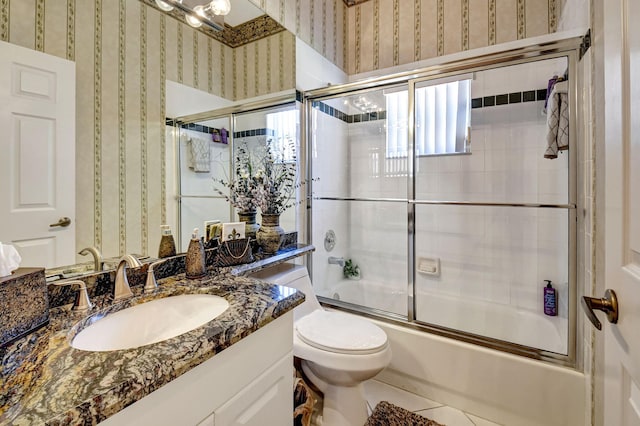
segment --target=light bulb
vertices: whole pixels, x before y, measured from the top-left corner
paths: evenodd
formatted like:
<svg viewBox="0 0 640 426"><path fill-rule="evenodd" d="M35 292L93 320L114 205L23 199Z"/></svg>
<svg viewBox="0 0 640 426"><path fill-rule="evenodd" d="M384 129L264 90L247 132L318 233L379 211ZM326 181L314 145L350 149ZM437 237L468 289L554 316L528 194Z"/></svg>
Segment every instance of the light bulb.
<svg viewBox="0 0 640 426"><path fill-rule="evenodd" d="M227 15L230 11L231 9L231 5L229 0L212 0L209 6L211 10L214 15Z"/></svg>
<svg viewBox="0 0 640 426"><path fill-rule="evenodd" d="M168 12L174 9L174 7L166 2L161 0L155 0L156 5L162 10L166 12ZM182 3L182 0L175 0L179 3Z"/></svg>
<svg viewBox="0 0 640 426"><path fill-rule="evenodd" d="M202 22L198 19L196 15L203 16L204 18L204 8L202 5L198 5L193 8L194 13L197 15L185 14L185 18L188 24L194 28L198 28L202 26Z"/></svg>
<svg viewBox="0 0 640 426"><path fill-rule="evenodd" d="M215 15L212 10L211 4L209 4L205 6L197 6L193 9L197 14L198 15L206 19L212 19L216 16Z"/></svg>

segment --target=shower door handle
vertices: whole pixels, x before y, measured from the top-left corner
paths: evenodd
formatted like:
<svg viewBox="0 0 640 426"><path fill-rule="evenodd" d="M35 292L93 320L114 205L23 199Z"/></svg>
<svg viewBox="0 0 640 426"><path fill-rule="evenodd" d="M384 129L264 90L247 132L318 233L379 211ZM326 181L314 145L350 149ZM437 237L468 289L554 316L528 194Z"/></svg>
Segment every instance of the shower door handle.
<svg viewBox="0 0 640 426"><path fill-rule="evenodd" d="M602 325L596 316L594 310L600 310L606 313L608 321L613 324L617 323L619 313L618 310L618 303L616 295L614 291L610 289L606 289L604 298L595 298L583 296L582 301L582 307L590 321L598 330L602 330Z"/></svg>

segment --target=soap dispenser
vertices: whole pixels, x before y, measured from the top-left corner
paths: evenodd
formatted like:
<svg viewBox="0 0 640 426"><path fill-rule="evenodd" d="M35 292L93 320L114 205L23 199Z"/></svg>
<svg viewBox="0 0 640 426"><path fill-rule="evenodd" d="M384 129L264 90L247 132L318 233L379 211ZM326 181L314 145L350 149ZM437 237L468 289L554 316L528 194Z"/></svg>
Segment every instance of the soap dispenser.
<svg viewBox="0 0 640 426"><path fill-rule="evenodd" d="M203 277L206 273L206 269L205 252L203 242L198 236L198 227L193 230L191 241L190 241L185 259L185 273L187 278L191 279Z"/></svg>
<svg viewBox="0 0 640 426"><path fill-rule="evenodd" d="M544 314L551 316L557 316L557 295L556 291L552 286L551 280L544 280L547 284L544 290L543 304L544 308Z"/></svg>
<svg viewBox="0 0 640 426"><path fill-rule="evenodd" d="M169 225L161 225L161 237L158 254L158 258L164 258L171 257L176 255L176 248L174 239Z"/></svg>

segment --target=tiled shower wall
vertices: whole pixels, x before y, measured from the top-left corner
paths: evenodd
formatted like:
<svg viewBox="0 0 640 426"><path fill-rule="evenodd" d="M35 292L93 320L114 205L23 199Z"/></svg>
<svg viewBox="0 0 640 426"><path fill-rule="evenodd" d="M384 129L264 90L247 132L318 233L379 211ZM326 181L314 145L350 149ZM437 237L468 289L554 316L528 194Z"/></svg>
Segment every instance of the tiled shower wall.
<svg viewBox="0 0 640 426"><path fill-rule="evenodd" d="M107 256L116 256L127 252L152 253L158 249L160 223L166 223L166 186L165 151L169 148L165 136L165 78L229 99L250 97L295 87L295 37L286 31L235 49L226 46L138 1L75 0L57 1L33 0L0 0L0 40L68 59L76 63L76 143L77 248L95 245Z"/></svg>

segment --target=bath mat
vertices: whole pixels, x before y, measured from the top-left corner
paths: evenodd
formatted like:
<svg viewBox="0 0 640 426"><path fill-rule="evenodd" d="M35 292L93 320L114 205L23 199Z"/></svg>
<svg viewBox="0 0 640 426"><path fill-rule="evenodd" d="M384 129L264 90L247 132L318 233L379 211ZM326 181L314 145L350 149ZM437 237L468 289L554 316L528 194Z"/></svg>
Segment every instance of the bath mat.
<svg viewBox="0 0 640 426"><path fill-rule="evenodd" d="M445 426L427 418L414 413L385 401L382 401L377 404L373 412L366 422L364 426Z"/></svg>

